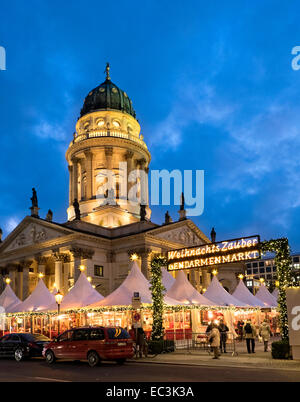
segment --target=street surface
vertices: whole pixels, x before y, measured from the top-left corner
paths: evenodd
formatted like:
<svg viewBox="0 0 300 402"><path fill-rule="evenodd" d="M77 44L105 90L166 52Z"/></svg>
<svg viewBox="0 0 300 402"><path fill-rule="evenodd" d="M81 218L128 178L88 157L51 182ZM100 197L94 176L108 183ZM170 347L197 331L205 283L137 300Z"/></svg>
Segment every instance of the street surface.
<svg viewBox="0 0 300 402"><path fill-rule="evenodd" d="M100 367L90 368L86 362L80 362L60 361L50 367L44 360L40 359L18 363L13 360L4 359L0 361L0 382L20 381L21 382L75 382L86 381L109 382L166 382L170 381L177 382L200 382L223 381L270 381L274 382L289 381L300 381L300 371L284 370L280 369L238 368L231 367L199 366L186 365L182 366L167 364L158 364L139 362L128 362L123 366L119 366L114 363L102 363Z"/></svg>

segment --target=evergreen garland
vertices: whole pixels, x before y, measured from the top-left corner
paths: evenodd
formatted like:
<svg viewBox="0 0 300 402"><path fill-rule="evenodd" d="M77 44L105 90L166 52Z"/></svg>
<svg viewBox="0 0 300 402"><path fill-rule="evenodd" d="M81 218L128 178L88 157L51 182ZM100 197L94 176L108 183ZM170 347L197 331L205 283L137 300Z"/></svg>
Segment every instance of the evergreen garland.
<svg viewBox="0 0 300 402"><path fill-rule="evenodd" d="M154 257L151 263L151 278L150 282L151 284L150 291L151 289L153 303L152 305L153 317L153 321L151 339L154 340L159 340L163 339L164 333L163 323L164 301L164 293L165 289L162 283L162 274L161 267L166 264L166 259L163 257Z"/></svg>
<svg viewBox="0 0 300 402"><path fill-rule="evenodd" d="M288 319L287 307L286 300L286 288L292 285L292 260L290 254L290 247L287 238L282 238L280 239L270 240L261 242L261 250L263 253L270 252L275 252L275 257L274 262L276 266L277 270L277 276L279 284L278 291L279 289L278 304L278 310L280 314L280 327L281 335L283 340L289 340Z"/></svg>

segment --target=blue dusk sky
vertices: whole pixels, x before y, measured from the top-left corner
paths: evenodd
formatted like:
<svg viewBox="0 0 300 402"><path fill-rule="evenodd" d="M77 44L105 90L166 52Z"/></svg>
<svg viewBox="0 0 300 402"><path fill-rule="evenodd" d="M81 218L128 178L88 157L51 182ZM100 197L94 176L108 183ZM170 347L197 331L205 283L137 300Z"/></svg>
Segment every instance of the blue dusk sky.
<svg viewBox="0 0 300 402"><path fill-rule="evenodd" d="M193 219L204 233L209 234L212 226L216 228L217 240L259 233L263 239L287 236L294 252L300 250L300 72L292 69L292 47L300 45L299 2L267 1L169 1L58 1L22 0L1 3L0 45L6 49L7 69L0 72L1 172L0 224L5 236L29 213L31 188L37 187L41 218L45 216L50 207L54 212L54 221L65 222L68 202L68 172L65 154L85 97L91 89L103 82L105 63L110 61L112 81L128 93L133 102L145 140L152 155L151 169L203 169L205 173L205 205L203 214ZM152 220L160 224L165 212L168 208L174 220L178 220L177 207L156 207L152 208Z"/></svg>

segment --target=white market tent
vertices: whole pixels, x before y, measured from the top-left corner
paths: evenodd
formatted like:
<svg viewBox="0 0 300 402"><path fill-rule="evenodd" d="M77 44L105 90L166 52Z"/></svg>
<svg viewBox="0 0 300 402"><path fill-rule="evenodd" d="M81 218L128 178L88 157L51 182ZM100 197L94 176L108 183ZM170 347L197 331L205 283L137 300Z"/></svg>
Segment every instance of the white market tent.
<svg viewBox="0 0 300 402"><path fill-rule="evenodd" d="M264 284L262 284L259 289L257 293L256 292L256 297L264 303L265 307L277 307L277 301L275 297L270 293Z"/></svg>
<svg viewBox="0 0 300 402"><path fill-rule="evenodd" d="M167 291L173 286L176 280L167 270L166 268L162 268L162 282L164 286Z"/></svg>
<svg viewBox="0 0 300 402"><path fill-rule="evenodd" d="M100 301L105 298L97 291L93 288L91 284L87 279L86 275L82 272L79 277L75 284L65 296L62 301L60 306L61 310L65 310L75 308L80 308ZM57 305L55 302L48 310L53 310L57 309Z"/></svg>
<svg viewBox="0 0 300 402"><path fill-rule="evenodd" d="M211 301L204 296L199 293L188 280L184 272L180 271L173 286L169 289L166 295L179 301L183 304L192 304L209 306L216 305Z"/></svg>
<svg viewBox="0 0 300 402"><path fill-rule="evenodd" d="M248 288L246 286L243 281L244 280L240 280L240 281L234 292L233 291L232 296L248 305L255 307L265 307L264 303L252 294Z"/></svg>
<svg viewBox="0 0 300 402"><path fill-rule="evenodd" d="M219 281L216 276L214 276L211 283L208 288L204 294L205 297L212 301L215 305L222 306L229 306L245 307L249 306L245 303L237 299L226 291L223 287Z"/></svg>
<svg viewBox="0 0 300 402"><path fill-rule="evenodd" d="M21 300L17 297L9 284L7 284L5 289L0 296L0 307L3 307L7 313L13 312L16 307L21 303Z"/></svg>
<svg viewBox="0 0 300 402"><path fill-rule="evenodd" d="M141 303L150 304L152 303L152 297L150 289L149 290L150 285L148 281L142 273L136 261L133 261L131 270L126 278L122 284L114 291L104 299L94 304L89 307L112 306L117 305L121 306L132 305L132 298L135 292L139 292L139 295L141 299ZM181 304L175 300L165 297L164 300L166 304L175 305Z"/></svg>
<svg viewBox="0 0 300 402"><path fill-rule="evenodd" d="M278 288L275 288L272 293L272 296L275 297L276 300L278 300L279 292Z"/></svg>
<svg viewBox="0 0 300 402"><path fill-rule="evenodd" d="M54 303L55 303L55 299L54 295L50 293L43 280L44 279L40 279L36 287L32 293L20 304L16 306L13 312L19 312L38 311L45 310Z"/></svg>

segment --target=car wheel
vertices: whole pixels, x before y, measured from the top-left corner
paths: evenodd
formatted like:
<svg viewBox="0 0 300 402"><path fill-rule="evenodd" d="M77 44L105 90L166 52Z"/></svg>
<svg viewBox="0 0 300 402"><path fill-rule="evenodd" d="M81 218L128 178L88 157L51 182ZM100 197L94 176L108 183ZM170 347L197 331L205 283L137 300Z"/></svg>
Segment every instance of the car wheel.
<svg viewBox="0 0 300 402"><path fill-rule="evenodd" d="M25 358L23 349L21 348L17 348L15 351L14 355L15 359L17 362L21 362Z"/></svg>
<svg viewBox="0 0 300 402"><path fill-rule="evenodd" d="M125 363L126 359L122 358L124 359L117 359L116 361L118 365L123 365Z"/></svg>
<svg viewBox="0 0 300 402"><path fill-rule="evenodd" d="M48 350L45 355L46 360L48 364L53 364L56 360L55 356L53 352L54 351Z"/></svg>
<svg viewBox="0 0 300 402"><path fill-rule="evenodd" d="M88 362L90 366L90 367L94 367L98 365L99 365L100 361L99 355L94 351L90 352L89 352L88 356L87 359L88 357Z"/></svg>

